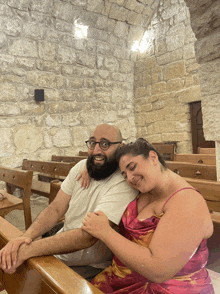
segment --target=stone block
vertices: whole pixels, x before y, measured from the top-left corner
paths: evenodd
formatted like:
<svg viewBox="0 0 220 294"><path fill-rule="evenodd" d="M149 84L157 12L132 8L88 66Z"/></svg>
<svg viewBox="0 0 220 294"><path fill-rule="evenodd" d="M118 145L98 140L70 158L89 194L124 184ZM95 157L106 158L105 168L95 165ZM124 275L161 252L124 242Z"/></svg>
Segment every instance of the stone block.
<svg viewBox="0 0 220 294"><path fill-rule="evenodd" d="M133 11L137 5L137 1L135 0L128 0L125 4L125 8L129 9L129 10Z"/></svg>
<svg viewBox="0 0 220 294"><path fill-rule="evenodd" d="M140 26L142 23L142 15L133 11L129 11L127 17L127 23L135 26Z"/></svg>
<svg viewBox="0 0 220 294"><path fill-rule="evenodd" d="M88 53L80 52L78 54L77 52L76 58L76 62L77 64L85 66L89 68L95 68L96 66L96 58L94 56L90 56Z"/></svg>
<svg viewBox="0 0 220 294"><path fill-rule="evenodd" d="M182 32L181 34L172 35L168 35L166 38L167 50L169 51L173 51L177 49L182 48L184 45L185 40L185 36ZM185 28L184 31L185 33Z"/></svg>
<svg viewBox="0 0 220 294"><path fill-rule="evenodd" d="M53 146L58 147L59 147L63 148L72 146L72 138L70 130L68 128L64 128L60 129L54 129L53 132L52 136Z"/></svg>
<svg viewBox="0 0 220 294"><path fill-rule="evenodd" d="M98 41L97 44L97 53L99 54L108 55L112 55L112 47L108 44L106 42Z"/></svg>
<svg viewBox="0 0 220 294"><path fill-rule="evenodd" d="M164 75L164 80L166 81L171 79L180 78L184 76L186 72L185 67L185 63L184 61L180 61L178 62L172 63L165 67L164 70L163 77Z"/></svg>
<svg viewBox="0 0 220 294"><path fill-rule="evenodd" d="M134 97L137 98L144 97L148 95L148 91L147 87L138 87L140 88L136 88L134 92Z"/></svg>
<svg viewBox="0 0 220 294"><path fill-rule="evenodd" d="M114 33L117 37L122 38L128 37L127 36L129 30L129 28L128 24L127 24L124 22L118 21L115 26Z"/></svg>
<svg viewBox="0 0 220 294"><path fill-rule="evenodd" d="M17 90L16 85L9 83L8 83L2 82L4 83L0 83L0 93L1 93L0 97L0 101L3 102L9 102L16 101L17 97Z"/></svg>
<svg viewBox="0 0 220 294"><path fill-rule="evenodd" d="M180 91L182 88L183 90L184 84L184 80L183 80L179 78L178 78L176 79L175 79L167 81L167 92Z"/></svg>
<svg viewBox="0 0 220 294"><path fill-rule="evenodd" d="M20 153L31 153L31 154L39 149L43 143L43 136L40 129L35 127L26 125L21 125L23 126L18 126L14 136L14 143L17 149L17 152Z"/></svg>
<svg viewBox="0 0 220 294"><path fill-rule="evenodd" d="M113 32L114 28L115 28L116 22L115 20L107 18L106 16L99 16L97 22L97 28L105 30L109 32Z"/></svg>
<svg viewBox="0 0 220 294"><path fill-rule="evenodd" d="M19 38L21 39L14 39L9 40L9 48L8 50L11 55L26 57L38 57L37 46L37 42L29 39L23 39Z"/></svg>
<svg viewBox="0 0 220 294"><path fill-rule="evenodd" d="M53 8L51 9L53 17L64 20L70 23L71 23L73 19L77 19L78 16L79 18L80 11L79 7L71 5L72 4L65 2L61 1L57 1L53 3ZM40 0L42 1L44 0Z"/></svg>
<svg viewBox="0 0 220 294"><path fill-rule="evenodd" d="M19 67L23 68L27 70L31 70L34 69L35 65L35 59L33 58L24 58L26 57L22 58L18 57L15 60L15 64Z"/></svg>
<svg viewBox="0 0 220 294"><path fill-rule="evenodd" d="M183 102L187 103L195 101L197 101L201 100L201 91L200 86L193 86L193 87L181 90L181 91L176 92L175 98L178 99L179 102Z"/></svg>
<svg viewBox="0 0 220 294"><path fill-rule="evenodd" d="M137 111L138 115L142 115L139 113L143 113L147 112L152 111L153 107L152 108L152 103L146 103L142 105L140 105L136 104L134 109L136 113Z"/></svg>
<svg viewBox="0 0 220 294"><path fill-rule="evenodd" d="M152 95L155 95L165 93L167 92L167 86L166 82L161 82L153 84L152 85Z"/></svg>
<svg viewBox="0 0 220 294"><path fill-rule="evenodd" d="M80 125L79 114L76 112L71 113L64 114L60 117L62 118L62 123L60 123L64 126L71 127L75 126L73 127Z"/></svg>
<svg viewBox="0 0 220 294"><path fill-rule="evenodd" d="M51 13L51 12L53 9L53 5L55 5L53 0L39 0L37 1L31 1L31 5L30 9L35 11L39 11L45 13Z"/></svg>
<svg viewBox="0 0 220 294"><path fill-rule="evenodd" d="M90 28L88 32L88 33L87 37L95 40L107 41L108 39L108 33L103 30L96 29L94 28Z"/></svg>
<svg viewBox="0 0 220 294"><path fill-rule="evenodd" d="M59 74L61 70L61 66L56 61L52 62L53 61L36 60L36 68L42 71L46 71L56 73L54 74Z"/></svg>
<svg viewBox="0 0 220 294"><path fill-rule="evenodd" d="M55 88L56 86L56 77L54 74L48 73L41 73L30 71L27 74L27 81L33 85L35 86L39 86L41 88Z"/></svg>
<svg viewBox="0 0 220 294"><path fill-rule="evenodd" d="M69 47L60 46L58 47L57 58L58 62L64 64L75 64L76 62L76 55L74 51Z"/></svg>
<svg viewBox="0 0 220 294"><path fill-rule="evenodd" d="M44 38L45 32L45 26L44 26L40 24L27 23L23 24L23 32L26 37L29 37L35 39L35 40L38 39L40 40Z"/></svg>
<svg viewBox="0 0 220 294"><path fill-rule="evenodd" d="M1 32L0 33L0 48L5 48L3 47L7 46L7 38L5 34Z"/></svg>
<svg viewBox="0 0 220 294"><path fill-rule="evenodd" d="M116 4L112 4L111 9L110 7L109 17L115 19L119 21L126 21L129 11L130 10L128 10L123 7L121 7Z"/></svg>
<svg viewBox="0 0 220 294"><path fill-rule="evenodd" d="M0 145L0 158L3 157L10 156L14 153L15 149L14 145L13 144L12 138L13 138L12 130L11 130L8 128L0 128L0 138L1 136Z"/></svg>
<svg viewBox="0 0 220 294"><path fill-rule="evenodd" d="M30 5L32 1L30 0L8 0L7 5L10 7L17 8L15 9L23 10L27 11L28 9L29 7L30 9Z"/></svg>
<svg viewBox="0 0 220 294"><path fill-rule="evenodd" d="M88 0L87 5L87 7L86 7L88 11L90 11L101 14L101 13L104 9L105 7L103 1L99 0Z"/></svg>
<svg viewBox="0 0 220 294"><path fill-rule="evenodd" d="M20 111L22 115L32 116L33 115L40 115L44 114L45 110L45 108L44 104L40 103L42 104L37 104L34 102L30 103L30 102L28 103L24 102L23 104L22 102L22 107Z"/></svg>

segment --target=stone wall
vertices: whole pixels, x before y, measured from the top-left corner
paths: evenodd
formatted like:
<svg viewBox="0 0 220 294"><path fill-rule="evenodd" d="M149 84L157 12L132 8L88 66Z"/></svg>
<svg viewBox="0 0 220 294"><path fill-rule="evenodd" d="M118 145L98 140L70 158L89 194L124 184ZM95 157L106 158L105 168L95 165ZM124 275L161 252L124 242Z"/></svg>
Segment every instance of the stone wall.
<svg viewBox="0 0 220 294"><path fill-rule="evenodd" d="M0 137L0 163L9 166L20 166L23 158L43 160L50 160L52 154L71 155L77 154L79 150L86 150L84 141L89 137L91 130L99 123L112 123L120 127L124 138L130 141L136 137L136 131L134 114L133 99L134 64L136 53L132 53L131 47L136 38L140 39L149 23L154 11L154 7L159 1L147 0L142 2L134 0L126 2L122 0L108 1L101 1L83 0L79 1L59 0L0 0ZM75 29L78 24L88 26L87 38L82 39L77 37ZM34 99L34 89L45 89L45 102L36 103Z"/></svg>
<svg viewBox="0 0 220 294"><path fill-rule="evenodd" d="M199 65L200 63L199 74L201 83L202 101L203 123L204 134L206 139L216 141L216 149L217 177L220 181L220 81L220 21L219 14L220 0L214 0L200 1L196 0L186 0L186 3L189 8L191 19L191 25L197 39L195 45L196 55Z"/></svg>
<svg viewBox="0 0 220 294"><path fill-rule="evenodd" d="M196 39L190 24L190 16L184 0L165 0L160 2L156 12L147 30L147 40L148 48L146 53L139 54L139 59L135 64L135 80L134 89L135 113L138 136L143 136L152 142L177 141L177 153L192 153L190 110L189 103L201 100L200 81L199 82L198 65L195 56L194 44Z"/></svg>

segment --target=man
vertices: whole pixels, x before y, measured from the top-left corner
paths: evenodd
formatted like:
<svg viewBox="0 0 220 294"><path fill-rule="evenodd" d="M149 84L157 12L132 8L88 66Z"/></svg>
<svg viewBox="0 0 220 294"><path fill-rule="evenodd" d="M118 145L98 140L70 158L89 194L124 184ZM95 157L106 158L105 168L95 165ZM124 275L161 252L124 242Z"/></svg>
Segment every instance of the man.
<svg viewBox="0 0 220 294"><path fill-rule="evenodd" d="M102 124L97 127L91 137L86 143L88 148L88 159L81 161L74 166L63 183L54 201L44 210L39 215L35 221L21 237L10 241L0 252L0 264L3 270L9 273L13 273L18 266L31 257L46 255L54 255L77 272L89 280L106 266L106 261L110 256L110 252L103 243L81 229L82 220L90 210L92 212L100 210L107 215L111 225L118 225L125 209L129 203L136 197L138 192L129 187L120 173L115 157L116 150L122 145L122 139L120 131L116 127L106 124ZM65 214L65 220L63 228L54 236L41 239L37 239L56 225L58 221ZM90 186L86 189L82 189L80 182L76 180L81 172L85 169L85 165L91 178Z"/></svg>

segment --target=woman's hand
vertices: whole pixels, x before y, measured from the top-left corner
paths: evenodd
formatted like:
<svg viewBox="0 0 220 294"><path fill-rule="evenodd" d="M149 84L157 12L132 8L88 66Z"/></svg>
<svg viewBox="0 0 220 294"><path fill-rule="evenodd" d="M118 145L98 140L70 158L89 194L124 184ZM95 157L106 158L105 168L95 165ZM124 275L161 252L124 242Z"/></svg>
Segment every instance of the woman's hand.
<svg viewBox="0 0 220 294"><path fill-rule="evenodd" d="M81 177L81 187L84 189L89 187L90 183L90 177L88 173L86 166L84 169L77 178L76 180L78 181Z"/></svg>
<svg viewBox="0 0 220 294"><path fill-rule="evenodd" d="M105 237L107 236L109 231L112 230L111 225L110 227L109 221L106 215L101 211L98 211L94 213L90 212L87 215L83 220L83 224L81 228L95 237L104 241Z"/></svg>

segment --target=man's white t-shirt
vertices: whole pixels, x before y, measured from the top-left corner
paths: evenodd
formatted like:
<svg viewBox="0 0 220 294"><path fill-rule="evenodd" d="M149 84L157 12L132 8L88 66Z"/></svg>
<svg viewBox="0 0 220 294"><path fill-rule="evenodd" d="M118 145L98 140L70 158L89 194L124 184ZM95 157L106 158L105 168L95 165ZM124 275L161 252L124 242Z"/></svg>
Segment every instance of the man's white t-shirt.
<svg viewBox="0 0 220 294"><path fill-rule="evenodd" d="M120 172L119 169L107 178L99 181L92 179L88 188L86 189L81 188L81 181L76 181L77 176L79 175L86 165L86 159L76 164L70 171L67 177L61 186L62 191L67 194L72 196L70 201L68 210L65 215L65 219L64 226L58 233L72 229L81 228L83 219L87 214L88 212L92 212L100 210L106 214L109 220L118 225L125 210L128 204L136 198L138 191L128 186ZM55 256L69 266L73 266L92 265L98 267L104 267L100 266L111 256L111 253L104 243L99 240L92 246L76 252L58 255Z"/></svg>

